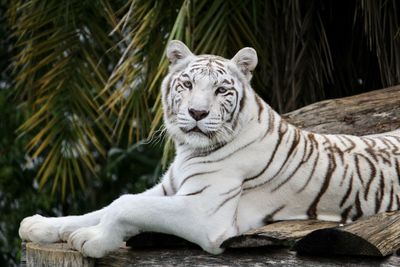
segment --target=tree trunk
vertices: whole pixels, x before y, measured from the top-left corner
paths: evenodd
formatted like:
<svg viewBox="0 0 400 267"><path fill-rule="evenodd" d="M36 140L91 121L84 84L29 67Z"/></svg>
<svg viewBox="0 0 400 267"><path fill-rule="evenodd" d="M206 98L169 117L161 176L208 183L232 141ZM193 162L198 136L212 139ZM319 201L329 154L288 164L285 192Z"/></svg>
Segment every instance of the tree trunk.
<svg viewBox="0 0 400 267"><path fill-rule="evenodd" d="M283 115L289 122L303 129L320 133L364 135L391 131L400 128L400 85L349 97L331 100L327 100L315 103Z"/></svg>

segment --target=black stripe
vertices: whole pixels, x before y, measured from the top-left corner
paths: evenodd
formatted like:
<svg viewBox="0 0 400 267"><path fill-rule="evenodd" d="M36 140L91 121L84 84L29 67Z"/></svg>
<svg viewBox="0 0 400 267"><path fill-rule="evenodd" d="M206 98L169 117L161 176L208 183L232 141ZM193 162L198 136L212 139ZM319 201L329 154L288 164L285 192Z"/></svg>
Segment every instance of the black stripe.
<svg viewBox="0 0 400 267"><path fill-rule="evenodd" d="M342 207L343 206L350 195L352 190L353 180L353 174L351 174L349 182L348 189L342 199L340 203L340 207Z"/></svg>
<svg viewBox="0 0 400 267"><path fill-rule="evenodd" d="M183 179L179 187L181 188L183 184L187 182L190 179L197 176L207 174L218 172L215 170L213 171L209 171L197 173L191 175L186 177L186 178Z"/></svg>
<svg viewBox="0 0 400 267"><path fill-rule="evenodd" d="M275 116L274 112L270 107L269 109L269 116L268 129L267 133L273 132L273 130L275 126Z"/></svg>
<svg viewBox="0 0 400 267"><path fill-rule="evenodd" d="M349 167L346 163L344 173L341 180L340 185L341 186L343 186L344 181L347 175L348 167Z"/></svg>
<svg viewBox="0 0 400 267"><path fill-rule="evenodd" d="M352 208L352 206L347 207L342 213L341 216L341 223L346 223L347 221L348 216Z"/></svg>
<svg viewBox="0 0 400 267"><path fill-rule="evenodd" d="M376 169L374 165L367 157L363 156L367 161L369 165L370 169L370 178L367 183L366 188L366 190L364 192L364 199L367 200L368 195L370 188L371 185L376 176Z"/></svg>
<svg viewBox="0 0 400 267"><path fill-rule="evenodd" d="M208 186L205 186L201 189L197 191L183 195L184 196L191 196L196 195L201 193L206 189L209 187L210 187L210 185L206 185Z"/></svg>
<svg viewBox="0 0 400 267"><path fill-rule="evenodd" d="M166 189L165 188L163 184L161 185L162 187L164 197L165 196L167 195Z"/></svg>
<svg viewBox="0 0 400 267"><path fill-rule="evenodd" d="M306 182L303 186L303 187L299 189L296 193L300 193L307 187L313 176L316 169L317 164L319 159L319 155L320 155L319 151L317 150L317 154L316 158L313 164L312 170ZM315 143L316 147L318 150L318 143L315 139L313 134L311 133L307 136L310 138L312 147L314 147L314 145Z"/></svg>
<svg viewBox="0 0 400 267"><path fill-rule="evenodd" d="M175 192L177 191L175 186L173 173L173 169L171 166L169 176L170 186L172 190L173 194L177 193Z"/></svg>
<svg viewBox="0 0 400 267"><path fill-rule="evenodd" d="M225 79L220 83L224 84L228 84L231 85L232 83L226 79Z"/></svg>
<svg viewBox="0 0 400 267"><path fill-rule="evenodd" d="M274 192L280 188L285 184L292 178L294 177L294 175L299 169L306 161L304 159L306 151L306 146L304 146L302 158L296 167L288 176L285 180L278 184L275 188L270 191L273 192ZM302 137L302 135L299 136Z"/></svg>
<svg viewBox="0 0 400 267"><path fill-rule="evenodd" d="M336 135L336 136L339 140L341 144L345 147L347 147L347 145L343 140L343 139L342 135Z"/></svg>
<svg viewBox="0 0 400 267"><path fill-rule="evenodd" d="M307 214L310 219L316 219L317 217L317 207L321 198L327 190L334 171L335 171L336 167L336 162L334 157L330 154L328 155L329 159L327 171L322 185L320 190L314 200L311 204L307 212Z"/></svg>
<svg viewBox="0 0 400 267"><path fill-rule="evenodd" d="M381 138L384 140L389 143L393 146L392 149L391 153L394 155L399 156L400 154L400 146L399 146L395 144L388 138Z"/></svg>
<svg viewBox="0 0 400 267"><path fill-rule="evenodd" d="M273 218L275 215L283 209L285 208L285 205L283 205L279 207L274 210L270 213L265 216L263 220L262 220L264 224L266 224L270 223L274 221Z"/></svg>
<svg viewBox="0 0 400 267"><path fill-rule="evenodd" d="M250 142L237 149L221 158L220 158L216 160L211 160L199 162L195 162L191 163L188 165L186 166L196 165L194 164L199 164L216 163L222 161L233 155L234 155L241 150L249 146L257 141L257 139L255 139ZM205 156L207 156L206 154ZM190 159L192 159L191 157Z"/></svg>
<svg viewBox="0 0 400 267"><path fill-rule="evenodd" d="M240 185L238 186L233 188L225 192L220 194L221 195L226 195L240 188L242 186Z"/></svg>
<svg viewBox="0 0 400 267"><path fill-rule="evenodd" d="M283 168L291 157L293 153L297 147L300 141L300 137L299 130L297 129L295 129L294 136L292 142L292 143L284 161L281 165L279 169L269 180L271 180L279 175L283 169Z"/></svg>
<svg viewBox="0 0 400 267"><path fill-rule="evenodd" d="M247 95L246 97L246 87L243 86L243 95L240 101L239 106L239 113L241 112L245 105ZM236 88L235 90L237 91Z"/></svg>
<svg viewBox="0 0 400 267"><path fill-rule="evenodd" d="M384 177L382 171L380 171L380 182L379 189L376 191L375 196L375 213L378 213L380 209L381 206L384 193L384 188L385 186L384 181Z"/></svg>
<svg viewBox="0 0 400 267"><path fill-rule="evenodd" d="M221 62L219 61L214 59L213 62L221 67L223 67L224 69L225 65Z"/></svg>
<svg viewBox="0 0 400 267"><path fill-rule="evenodd" d="M353 222L354 221L363 216L363 212L362 210L360 201L359 197L359 193L358 191L356 195L355 204L356 212L352 218Z"/></svg>
<svg viewBox="0 0 400 267"><path fill-rule="evenodd" d="M276 144L271 156L266 165L257 175L250 177L244 179L243 183L245 183L247 182L255 179L262 175L268 168L272 162L279 147L281 143L283 138L282 138L287 131L287 127L286 129L283 133L281 130L281 126L280 124L279 128L277 144ZM244 190L246 190L245 188Z"/></svg>
<svg viewBox="0 0 400 267"><path fill-rule="evenodd" d="M255 96L256 103L258 107L258 123L262 122L261 121L261 116L262 112L264 109L264 107L261 99L260 98L256 93Z"/></svg>
<svg viewBox="0 0 400 267"><path fill-rule="evenodd" d="M388 205L386 211L392 211L393 202L394 198L394 194L393 181L392 181L391 185L390 200Z"/></svg>
<svg viewBox="0 0 400 267"><path fill-rule="evenodd" d="M356 154L354 157L356 170L357 175L363 187L364 187L364 182L362 178L359 165L359 161L358 156L364 156L360 154Z"/></svg>
<svg viewBox="0 0 400 267"><path fill-rule="evenodd" d="M224 143L217 143L211 146L204 150L196 151L195 153L189 154L187 158L184 161L186 162L195 158L203 157L208 156L217 151L221 148L225 146L228 143L222 142ZM188 165L186 166L190 166L198 163L192 163ZM207 162L199 162L202 163L209 163Z"/></svg>
<svg viewBox="0 0 400 267"><path fill-rule="evenodd" d="M180 75L183 77L187 77L186 78L190 79L190 76L188 74L184 73Z"/></svg>
<svg viewBox="0 0 400 267"><path fill-rule="evenodd" d="M397 206L396 210L399 210L400 206L400 199L398 195L396 195L396 200Z"/></svg>
<svg viewBox="0 0 400 267"><path fill-rule="evenodd" d="M400 167L399 160L397 159L395 159L395 167L397 176L398 178L398 182L400 186Z"/></svg>
<svg viewBox="0 0 400 267"><path fill-rule="evenodd" d="M348 216L349 218L349 214L351 210L353 207L354 206L349 206L345 209L344 209L341 215L342 218L341 223L346 223L347 221Z"/></svg>
<svg viewBox="0 0 400 267"><path fill-rule="evenodd" d="M218 206L212 213L211 215L215 214L215 213L227 203L231 200L238 196L242 191L243 190L238 190L238 192L231 196L227 198L221 203Z"/></svg>
<svg viewBox="0 0 400 267"><path fill-rule="evenodd" d="M232 112L230 113L231 115L230 119L226 121L229 123L231 123L233 119L234 120L232 124L232 128L235 129L236 127L238 118L240 111L240 109L238 113L236 113L236 112L238 104L238 91L234 88L232 88L232 90L235 94L235 105Z"/></svg>
<svg viewBox="0 0 400 267"><path fill-rule="evenodd" d="M239 111L237 112L236 112L238 104L239 98L239 92L235 89L237 88L232 88L236 93L236 99L235 108L233 109L231 121L234 115L235 116L232 125L232 129L235 130L238 122L240 113L241 113L243 108L245 104L246 92L246 88L243 87L243 94L242 99L240 99L239 107Z"/></svg>
<svg viewBox="0 0 400 267"><path fill-rule="evenodd" d="M351 146L344 150L344 152L349 152L353 150L356 146L356 144L348 137L344 135L340 136L345 139L349 142L350 142Z"/></svg>

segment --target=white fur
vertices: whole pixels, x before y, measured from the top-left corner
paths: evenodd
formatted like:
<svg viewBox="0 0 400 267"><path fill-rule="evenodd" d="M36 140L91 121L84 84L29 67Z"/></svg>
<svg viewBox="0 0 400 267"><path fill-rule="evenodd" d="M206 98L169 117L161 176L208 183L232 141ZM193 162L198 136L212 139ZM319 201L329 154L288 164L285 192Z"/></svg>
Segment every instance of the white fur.
<svg viewBox="0 0 400 267"><path fill-rule="evenodd" d="M196 56L181 42L173 41L167 49L167 56L171 62L170 70L162 85L165 124L176 145L176 157L159 184L144 193L122 196L101 210L81 216L70 216L58 218L47 218L37 215L26 218L21 222L19 233L22 239L37 242L54 242L67 239L70 246L90 257L100 257L117 248L125 238L143 231L152 231L173 234L194 242L210 253L222 253L220 245L225 239L264 224L268 220L283 220L312 218L337 221L350 221L362 216L399 208L399 199L400 132L363 137L312 134L288 124L254 93L250 85L251 74L257 63L257 56L253 48L242 49L231 61L210 55ZM201 120L195 121L188 112L190 108L209 111L208 116ZM217 94L225 79L231 82L228 89L236 88L235 94ZM177 84L177 79L190 79L191 89ZM218 64L222 63L224 72L217 74ZM186 132L197 126L201 132ZM197 63L202 66L199 70L192 72ZM225 112L221 107L225 104Z"/></svg>

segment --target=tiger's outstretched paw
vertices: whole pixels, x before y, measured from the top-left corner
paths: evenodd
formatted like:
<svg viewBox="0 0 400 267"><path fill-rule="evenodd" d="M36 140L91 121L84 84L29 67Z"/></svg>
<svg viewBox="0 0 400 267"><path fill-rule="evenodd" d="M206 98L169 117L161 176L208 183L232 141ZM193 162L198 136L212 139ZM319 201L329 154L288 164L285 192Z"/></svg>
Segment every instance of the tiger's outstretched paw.
<svg viewBox="0 0 400 267"><path fill-rule="evenodd" d="M27 217L23 219L20 225L19 231L19 235L22 240L27 241L31 241L37 243L52 243L56 242L60 240L59 231L59 226L55 223L54 218L47 218L40 215L35 215L33 216Z"/></svg>
<svg viewBox="0 0 400 267"><path fill-rule="evenodd" d="M75 231L70 235L68 239L68 243L71 248L75 249L80 252L85 256L89 257L98 258L105 256L106 254L119 248L123 241L121 238L114 233L104 227L100 225L82 228Z"/></svg>

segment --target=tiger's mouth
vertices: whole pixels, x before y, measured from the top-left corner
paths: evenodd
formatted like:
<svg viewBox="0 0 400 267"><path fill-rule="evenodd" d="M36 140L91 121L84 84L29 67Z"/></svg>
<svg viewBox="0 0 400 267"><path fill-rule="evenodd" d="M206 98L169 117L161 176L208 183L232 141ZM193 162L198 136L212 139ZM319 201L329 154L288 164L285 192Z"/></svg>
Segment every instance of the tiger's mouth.
<svg viewBox="0 0 400 267"><path fill-rule="evenodd" d="M197 126L194 127L190 129L185 131L185 133L189 134L190 133L199 134L203 135L207 137L209 137L209 134L206 132L202 130Z"/></svg>
<svg viewBox="0 0 400 267"><path fill-rule="evenodd" d="M191 129L187 131L187 133L192 132L201 133L202 134L206 134L197 126L196 126Z"/></svg>
<svg viewBox="0 0 400 267"><path fill-rule="evenodd" d="M185 131L185 133L190 133L201 134L207 137L207 138L211 138L215 135L213 134L215 133L201 130L198 126L196 126L190 129Z"/></svg>

